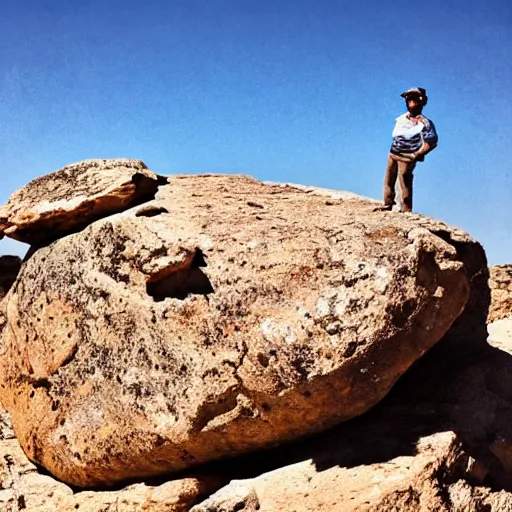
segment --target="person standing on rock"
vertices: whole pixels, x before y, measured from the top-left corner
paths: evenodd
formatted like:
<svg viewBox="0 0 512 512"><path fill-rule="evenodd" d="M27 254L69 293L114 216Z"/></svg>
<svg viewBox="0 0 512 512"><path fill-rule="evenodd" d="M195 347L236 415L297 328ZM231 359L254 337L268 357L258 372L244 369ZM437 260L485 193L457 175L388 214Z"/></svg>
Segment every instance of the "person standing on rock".
<svg viewBox="0 0 512 512"><path fill-rule="evenodd" d="M411 88L400 95L405 99L407 112L396 119L396 124L392 134L393 139L388 159L384 185L384 205L376 210L391 210L395 202L395 185L398 176L402 197L401 212L412 212L413 186L413 171L417 162L423 161L426 154L433 150L437 145L438 139L434 123L422 115L422 111L428 100L425 88Z"/></svg>

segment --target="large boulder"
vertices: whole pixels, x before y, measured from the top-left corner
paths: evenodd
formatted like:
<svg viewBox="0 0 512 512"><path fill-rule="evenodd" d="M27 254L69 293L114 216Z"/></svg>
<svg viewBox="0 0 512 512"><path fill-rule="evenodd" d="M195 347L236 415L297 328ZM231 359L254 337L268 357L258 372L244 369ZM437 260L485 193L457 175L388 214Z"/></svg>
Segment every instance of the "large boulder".
<svg viewBox="0 0 512 512"><path fill-rule="evenodd" d="M69 165L55 172L35 179L14 193L0 210L0 239L3 234L19 241L34 244L46 242L82 228L100 217L121 211L140 202L154 197L159 183L158 176L147 169L146 165L140 160L122 159L98 159L83 161Z"/></svg>
<svg viewBox="0 0 512 512"><path fill-rule="evenodd" d="M363 413L383 398L406 369L441 339L464 309L470 295L470 282L479 269L469 268L467 262L481 260L482 247L463 232L419 215L372 212L373 204L365 200L328 198L291 187L270 186L242 176L176 176L158 193L156 201L100 221L36 251L23 266L16 284L4 301L10 328L4 330L0 346L0 396L12 416L20 443L30 458L65 481L78 486L97 486L179 470L204 462L271 446L322 430Z"/></svg>
<svg viewBox="0 0 512 512"><path fill-rule="evenodd" d="M433 350L406 374L383 401L366 414L321 434L265 452L248 455L206 468L206 473L153 484L136 483L115 491L92 491L74 492L66 485L41 472L27 460L12 432L8 415L0 411L0 509L9 512L92 511L217 512L324 512L376 511L425 512L512 512L512 498L510 476L512 472L509 453L512 369L512 356L488 346L469 360L461 361L456 352L440 366L437 351L451 338L449 333ZM237 478L217 492L212 493L233 477Z"/></svg>

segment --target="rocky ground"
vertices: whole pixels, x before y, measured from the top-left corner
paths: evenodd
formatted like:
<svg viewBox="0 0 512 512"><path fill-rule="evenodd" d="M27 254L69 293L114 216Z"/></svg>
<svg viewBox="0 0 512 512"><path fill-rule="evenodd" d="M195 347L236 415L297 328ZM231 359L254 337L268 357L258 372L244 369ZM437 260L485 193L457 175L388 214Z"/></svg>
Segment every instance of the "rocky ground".
<svg viewBox="0 0 512 512"><path fill-rule="evenodd" d="M346 193L259 182L249 177L193 176L158 177L138 161L85 161L34 181L13 196L0 211L0 233L32 244L31 250L10 290L0 304L0 397L5 407L0 424L0 501L3 510L178 511L212 512L251 511L512 511L512 361L505 278L500 269L489 272L482 247L466 233L424 216L373 211L373 202ZM39 205L42 186L47 202Z"/></svg>

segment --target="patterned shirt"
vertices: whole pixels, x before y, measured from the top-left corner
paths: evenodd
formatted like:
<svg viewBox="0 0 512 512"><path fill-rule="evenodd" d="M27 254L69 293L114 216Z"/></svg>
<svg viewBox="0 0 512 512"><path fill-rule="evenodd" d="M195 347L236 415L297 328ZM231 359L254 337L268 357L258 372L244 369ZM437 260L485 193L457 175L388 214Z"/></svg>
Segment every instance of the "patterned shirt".
<svg viewBox="0 0 512 512"><path fill-rule="evenodd" d="M420 150L424 143L428 143L432 151L437 146L438 140L438 136L433 122L423 116L416 118L411 118L410 114L407 113L400 116L396 119L396 124L392 134L393 139L390 152L398 155L415 153Z"/></svg>

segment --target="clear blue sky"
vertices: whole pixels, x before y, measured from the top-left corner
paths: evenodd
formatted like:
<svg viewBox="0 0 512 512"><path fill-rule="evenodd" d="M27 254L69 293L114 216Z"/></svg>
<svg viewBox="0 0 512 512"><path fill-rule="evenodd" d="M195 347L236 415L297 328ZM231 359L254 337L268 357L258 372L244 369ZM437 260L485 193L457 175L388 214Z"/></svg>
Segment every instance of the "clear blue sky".
<svg viewBox="0 0 512 512"><path fill-rule="evenodd" d="M426 87L430 100L424 113L436 123L440 138L439 147L417 168L415 182L415 210L466 229L484 244L491 264L512 262L512 101L512 4L510 0L486 1L436 0L418 3L406 1L246 0L89 0L85 2L57 0L3 0L0 15L0 122L1 204L16 189L37 176L84 158L138 157L159 173L225 172L250 174L262 180L287 181L343 189L379 199L394 118L405 110L399 93L412 86ZM21 252L15 242L0 241L0 253Z"/></svg>

